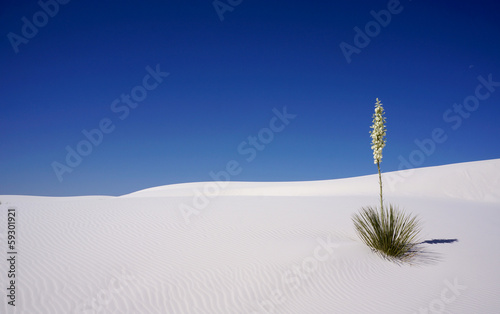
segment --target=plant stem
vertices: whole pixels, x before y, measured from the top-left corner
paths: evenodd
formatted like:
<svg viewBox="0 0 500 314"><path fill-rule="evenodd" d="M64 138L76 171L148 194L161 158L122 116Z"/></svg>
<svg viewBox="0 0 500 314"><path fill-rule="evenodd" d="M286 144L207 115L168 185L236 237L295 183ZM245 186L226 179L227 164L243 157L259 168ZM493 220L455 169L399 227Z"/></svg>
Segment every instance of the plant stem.
<svg viewBox="0 0 500 314"><path fill-rule="evenodd" d="M383 209L383 202L382 185L382 180L380 167L380 163L378 162L377 161L377 165L379 177L380 194L381 212Z"/></svg>

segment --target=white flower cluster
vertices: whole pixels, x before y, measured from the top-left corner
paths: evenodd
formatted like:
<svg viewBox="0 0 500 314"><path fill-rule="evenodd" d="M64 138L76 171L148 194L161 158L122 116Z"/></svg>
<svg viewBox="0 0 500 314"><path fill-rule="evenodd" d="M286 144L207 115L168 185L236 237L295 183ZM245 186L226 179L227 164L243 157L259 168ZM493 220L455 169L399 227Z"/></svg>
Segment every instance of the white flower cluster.
<svg viewBox="0 0 500 314"><path fill-rule="evenodd" d="M371 147L373 151L374 161L375 164L379 164L382 159L382 150L385 146L386 142L385 138L386 134L385 119L384 114L384 110L381 103L377 97L376 99L375 112L373 116L373 124L370 128L374 129L370 132L372 140L372 145Z"/></svg>

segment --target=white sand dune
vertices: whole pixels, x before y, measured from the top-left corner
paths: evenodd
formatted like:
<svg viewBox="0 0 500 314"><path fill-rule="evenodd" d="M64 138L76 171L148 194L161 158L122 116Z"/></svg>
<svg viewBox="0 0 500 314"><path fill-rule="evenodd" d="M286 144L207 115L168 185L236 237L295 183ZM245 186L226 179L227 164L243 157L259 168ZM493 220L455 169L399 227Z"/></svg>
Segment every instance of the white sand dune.
<svg viewBox="0 0 500 314"><path fill-rule="evenodd" d="M340 313L500 313L500 272L497 267L500 256L500 159L425 168L384 174L385 199L421 217L423 222L422 240L435 240L421 244L429 252L409 265L398 265L384 260L372 253L355 235L351 218L362 206L378 204L378 175L335 180L304 182L213 182L180 184L147 189L119 197L102 196L70 197L0 196L1 264L2 289L6 292L8 267L6 241L7 209L16 207L16 307L9 306L5 295L0 307L2 313Z"/></svg>

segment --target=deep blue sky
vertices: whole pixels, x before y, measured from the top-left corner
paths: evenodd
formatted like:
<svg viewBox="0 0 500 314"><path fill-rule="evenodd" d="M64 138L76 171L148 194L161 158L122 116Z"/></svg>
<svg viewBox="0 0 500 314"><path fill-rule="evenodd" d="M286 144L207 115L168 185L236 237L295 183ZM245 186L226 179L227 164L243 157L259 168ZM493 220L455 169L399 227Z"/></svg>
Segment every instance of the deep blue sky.
<svg viewBox="0 0 500 314"><path fill-rule="evenodd" d="M1 1L0 32L2 36L0 67L2 72L0 107L0 194L45 195L120 195L149 187L177 183L212 180L209 173L222 171L230 160L238 161L241 172L230 177L235 181L288 181L334 179L375 173L369 135L375 98L380 98L386 110L388 135L382 166L383 171L399 170L402 157L419 167L500 158L500 86L479 87L479 103L474 103L479 76L500 83L500 6L497 1L403 1L393 7L390 22L378 32L370 11L386 10L394 1L244 1L224 13L222 22L211 1L72 1L59 7L57 13L46 19L37 1ZM59 180L52 163L66 164L67 146L73 149L86 139L82 131L96 129L104 118L111 123L112 132L103 135L102 142ZM170 74L125 116L125 102L113 103L141 85L149 67L155 69L159 65L159 70ZM260 150L251 147L247 137L261 134L268 142L270 134L265 128L274 121L274 128L282 128L281 121L274 119L273 107L281 112L285 106L288 113L297 115ZM374 37L347 60L340 47L342 42L354 46L355 26L363 30L368 25ZM446 135L428 156L413 152L418 148L414 141L431 137L434 129L442 129ZM41 27L27 38L12 44L13 33L21 39L24 23L35 18ZM466 98L470 110L454 111L454 104L462 104ZM155 79L146 79L151 89ZM138 87L136 97L142 96Z"/></svg>

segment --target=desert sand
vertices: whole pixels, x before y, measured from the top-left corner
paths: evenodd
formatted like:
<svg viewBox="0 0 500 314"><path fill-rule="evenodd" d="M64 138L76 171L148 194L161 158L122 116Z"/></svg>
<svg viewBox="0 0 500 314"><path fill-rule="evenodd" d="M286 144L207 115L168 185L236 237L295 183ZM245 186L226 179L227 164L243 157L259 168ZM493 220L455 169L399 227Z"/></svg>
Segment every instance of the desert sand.
<svg viewBox="0 0 500 314"><path fill-rule="evenodd" d="M378 175L332 180L304 182L199 182L156 187L117 197L106 196L53 197L0 195L1 264L0 274L3 294L0 312L7 313L290 313L499 313L500 305L500 244L500 159L496 159L401 171L383 174L385 201L420 217L422 221L421 246L425 252L411 263L401 265L385 260L372 252L356 235L351 218L362 206L378 206ZM9 209L15 212L15 307L8 304L9 270L7 236Z"/></svg>

